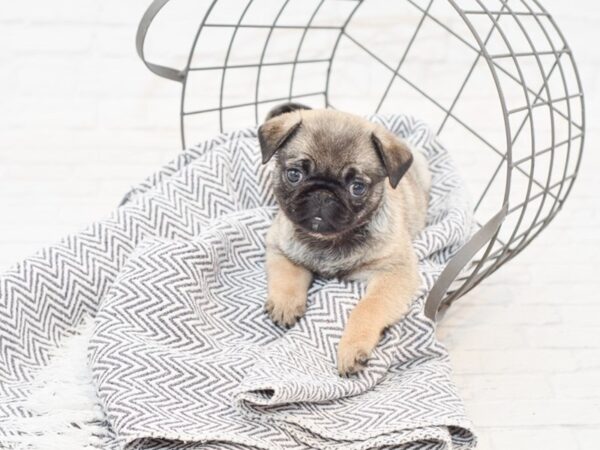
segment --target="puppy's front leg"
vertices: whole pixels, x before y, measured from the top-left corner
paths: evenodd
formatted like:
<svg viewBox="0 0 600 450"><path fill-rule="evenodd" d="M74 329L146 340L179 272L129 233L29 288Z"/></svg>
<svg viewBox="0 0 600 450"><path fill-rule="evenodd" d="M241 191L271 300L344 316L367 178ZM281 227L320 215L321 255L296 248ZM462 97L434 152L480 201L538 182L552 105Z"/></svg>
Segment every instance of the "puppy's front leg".
<svg viewBox="0 0 600 450"><path fill-rule="evenodd" d="M377 272L370 278L365 295L351 313L338 348L338 372L344 376L358 372L366 365L372 351L378 343L385 328L397 322L407 313L412 299L419 285L419 278L415 262L398 268L393 271Z"/></svg>
<svg viewBox="0 0 600 450"><path fill-rule="evenodd" d="M272 320L276 323L283 326L288 327L292 326L304 313L306 308L307 294L308 289L312 280L312 273L303 267L295 264L275 248L268 246L266 256L266 264L268 291L268 298L265 307Z"/></svg>

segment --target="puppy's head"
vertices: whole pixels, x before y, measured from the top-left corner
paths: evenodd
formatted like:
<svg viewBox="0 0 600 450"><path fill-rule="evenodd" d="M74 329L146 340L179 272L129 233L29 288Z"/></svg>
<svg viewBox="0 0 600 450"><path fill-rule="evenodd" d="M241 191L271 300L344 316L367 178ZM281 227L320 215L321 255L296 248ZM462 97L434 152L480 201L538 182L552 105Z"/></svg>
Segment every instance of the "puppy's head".
<svg viewBox="0 0 600 450"><path fill-rule="evenodd" d="M386 179L394 189L412 163L412 155L405 143L383 128L357 116L332 110L315 110L301 109L296 105L277 115L269 114L265 123L259 128L258 135L264 163L275 158L274 183L275 194L283 211L292 222L308 233L326 238L340 235L367 224L382 202Z"/></svg>

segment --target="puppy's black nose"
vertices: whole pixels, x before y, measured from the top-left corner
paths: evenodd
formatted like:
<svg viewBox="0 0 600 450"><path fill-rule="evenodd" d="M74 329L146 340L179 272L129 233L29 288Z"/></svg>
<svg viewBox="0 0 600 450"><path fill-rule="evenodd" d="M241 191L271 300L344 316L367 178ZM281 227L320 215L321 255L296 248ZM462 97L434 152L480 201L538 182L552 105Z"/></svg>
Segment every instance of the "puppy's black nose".
<svg viewBox="0 0 600 450"><path fill-rule="evenodd" d="M330 204L334 201L334 195L330 192L326 190L319 190L316 194L316 195L319 205L324 206L326 206Z"/></svg>

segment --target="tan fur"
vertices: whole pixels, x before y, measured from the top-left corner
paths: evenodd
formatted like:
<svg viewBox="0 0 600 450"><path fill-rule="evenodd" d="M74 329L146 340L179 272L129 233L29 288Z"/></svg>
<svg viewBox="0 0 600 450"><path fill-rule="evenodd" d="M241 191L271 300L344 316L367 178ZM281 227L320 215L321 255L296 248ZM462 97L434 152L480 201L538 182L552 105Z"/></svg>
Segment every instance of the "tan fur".
<svg viewBox="0 0 600 450"><path fill-rule="evenodd" d="M344 272L346 278L367 281L367 291L350 315L338 349L338 372L344 376L362 370L385 328L400 320L406 313L420 283L417 267L417 259L410 242L425 225L430 177L425 159L413 150L414 162L394 190L386 179L378 187L379 206L368 223L368 229L372 238L367 246L360 247L346 255L336 254L335 250L316 252L297 238L296 228L287 216L279 211L267 236L267 264L268 292L267 309L274 321L289 327L304 313L307 291L312 279L312 272L327 275ZM295 153L309 156L322 164L340 168L345 164L354 164L364 169L381 170L382 163L369 140L370 133L375 133L384 145L390 146L391 139L404 152L411 152L408 146L383 128L356 116L327 110L296 111L279 116L263 125L270 132L269 122L276 121L277 129L293 126L301 122L301 131L289 142L288 157L293 158ZM327 162L322 158L332 158L321 150L326 145L336 145L346 150ZM314 239L335 239L335 236L321 236L315 234Z"/></svg>
<svg viewBox="0 0 600 450"><path fill-rule="evenodd" d="M268 281L268 296L265 308L273 320L280 325L288 327L294 324L304 313L306 307L307 291L312 280L312 273L303 267L293 263L275 248L268 246L266 256L267 258L266 262Z"/></svg>

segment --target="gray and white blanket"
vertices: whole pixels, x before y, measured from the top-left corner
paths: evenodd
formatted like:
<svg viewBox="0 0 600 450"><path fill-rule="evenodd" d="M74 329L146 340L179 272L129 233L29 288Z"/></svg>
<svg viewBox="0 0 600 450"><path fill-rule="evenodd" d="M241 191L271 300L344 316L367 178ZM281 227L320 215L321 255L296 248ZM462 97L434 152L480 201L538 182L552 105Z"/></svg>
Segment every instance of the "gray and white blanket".
<svg viewBox="0 0 600 450"><path fill-rule="evenodd" d="M274 325L263 311L266 292L264 237L276 209L269 183L269 168L262 166L254 128L223 134L187 151L132 191L112 216L25 260L0 277L0 446L17 447L28 430L20 428L21 419L37 415L25 405L41 372L52 363L50 356L88 315L95 318L89 342L89 363L97 397L106 418L94 424L103 447L138 449L178 448L341 449L399 448L464 449L473 447L475 439L452 380L447 350L435 339L435 325L423 315L424 298L445 265L471 233L471 208L465 188L444 147L422 122L400 115L371 118L424 150L434 178L427 227L413 242L420 260L421 288L406 319L388 330L364 373L345 379L336 374L335 351L348 315L365 288L361 283L317 279L310 290L307 314L289 331Z"/></svg>

